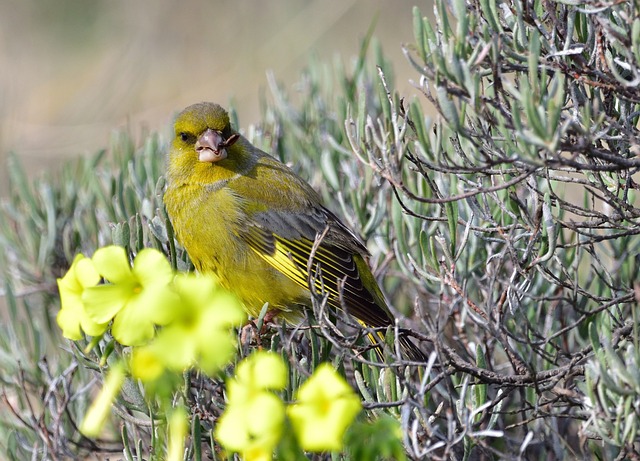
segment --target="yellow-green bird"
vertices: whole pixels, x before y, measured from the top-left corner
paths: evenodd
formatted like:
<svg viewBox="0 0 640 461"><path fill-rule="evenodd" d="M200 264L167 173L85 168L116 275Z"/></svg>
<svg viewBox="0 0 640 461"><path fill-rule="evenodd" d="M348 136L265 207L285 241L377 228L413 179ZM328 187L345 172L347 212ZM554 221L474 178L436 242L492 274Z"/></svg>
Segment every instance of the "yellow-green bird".
<svg viewBox="0 0 640 461"><path fill-rule="evenodd" d="M367 264L368 251L362 242L330 211L321 204L321 199L312 187L281 162L255 147L231 127L228 114L220 105L204 102L189 106L178 115L174 125L175 133L170 150L164 202L178 240L186 250L199 272L214 272L222 285L239 296L250 315L257 317L265 303L269 302L269 311L292 322L300 321L303 308L311 305L307 268L309 259L313 254L312 267L320 267L323 288L329 294L328 303L339 310L344 308L362 324L371 327L387 327L395 322L381 291ZM407 338L400 337L401 344L407 359L422 360L424 356ZM317 236L325 232L324 236L314 254L313 247Z"/></svg>

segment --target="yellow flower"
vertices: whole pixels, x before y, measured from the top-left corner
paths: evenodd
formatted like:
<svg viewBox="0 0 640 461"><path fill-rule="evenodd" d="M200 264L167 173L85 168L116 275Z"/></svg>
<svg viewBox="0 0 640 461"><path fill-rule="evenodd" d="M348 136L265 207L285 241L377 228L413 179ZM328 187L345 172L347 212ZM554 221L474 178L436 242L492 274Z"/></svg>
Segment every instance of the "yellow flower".
<svg viewBox="0 0 640 461"><path fill-rule="evenodd" d="M267 391L263 391L256 394L248 402L229 402L225 412L219 420L215 432L216 439L229 451L241 453L244 459L262 459L262 455L269 454L267 459L271 459L271 455L281 438L285 414L284 404L277 396Z"/></svg>
<svg viewBox="0 0 640 461"><path fill-rule="evenodd" d="M82 296L86 311L92 320L100 324L107 323L113 319L112 334L117 341L125 345L138 345L146 343L154 336L155 330L154 324L163 325L171 321L177 298L169 286L174 276L168 261L162 253L154 249L144 249L138 253L131 268L124 248L116 246L109 246L97 250L92 259L96 269L110 284L86 288Z"/></svg>
<svg viewBox="0 0 640 461"><path fill-rule="evenodd" d="M256 352L239 364L235 378L227 381L227 408L218 423L215 433L218 440L227 450L240 453L245 460L271 460L273 451L281 438L285 415L285 409L282 400L270 391L283 389L286 385L287 373L286 367L280 355L269 352Z"/></svg>
<svg viewBox="0 0 640 461"><path fill-rule="evenodd" d="M161 376L165 369L165 365L161 357L156 351L152 344L146 346L134 348L129 363L130 369L133 377L148 382L155 381Z"/></svg>
<svg viewBox="0 0 640 461"><path fill-rule="evenodd" d="M339 374L327 362L317 368L314 373L299 389L297 395L297 403L288 407L288 414L301 447L307 451L338 451L342 449L344 432L361 410L361 402L353 390Z"/></svg>
<svg viewBox="0 0 640 461"><path fill-rule="evenodd" d="M80 432L88 437L99 437L105 422L110 413L111 405L118 394L124 382L125 376L124 368L120 363L110 370L102 388L97 397L87 412L80 426Z"/></svg>
<svg viewBox="0 0 640 461"><path fill-rule="evenodd" d="M75 258L70 268L63 278L57 280L61 302L61 309L57 316L57 322L65 337L72 340L78 340L82 338L82 331L92 336L100 336L107 328L108 322L97 323L88 316L82 301L83 292L89 287L93 287L99 283L100 277L93 264L92 260L79 253Z"/></svg>
<svg viewBox="0 0 640 461"><path fill-rule="evenodd" d="M174 308L176 312L174 320L159 333L153 344L154 352L170 370L179 371L195 364L208 375L214 375L236 355L236 340L231 328L243 325L246 320L246 315L237 297L217 285L211 277L188 274L180 274L175 277L174 286L179 296L179 302Z"/></svg>
<svg viewBox="0 0 640 461"><path fill-rule="evenodd" d="M230 385L236 383L247 389L264 390L282 390L286 386L287 374L286 366L280 355L271 352L259 351L254 353L239 364L236 370L236 381L231 381ZM235 400L230 390L228 390L229 396L229 400ZM244 398L240 396L240 401Z"/></svg>

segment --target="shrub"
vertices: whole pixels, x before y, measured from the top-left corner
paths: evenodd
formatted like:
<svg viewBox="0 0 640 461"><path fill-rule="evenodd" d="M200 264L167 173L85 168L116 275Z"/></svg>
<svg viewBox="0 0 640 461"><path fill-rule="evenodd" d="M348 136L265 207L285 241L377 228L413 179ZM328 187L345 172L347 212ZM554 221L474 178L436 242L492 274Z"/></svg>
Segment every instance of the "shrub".
<svg viewBox="0 0 640 461"><path fill-rule="evenodd" d="M571 2L436 1L434 22L414 10L415 43L404 49L415 70L420 98L408 102L393 90L392 72L375 42L364 50L348 72L342 64L311 63L294 98L270 80L272 101L264 103L263 123L244 132L252 142L293 165L370 245L372 266L407 331L421 342L430 360L420 366L408 366L390 353L382 364L347 347L360 331L330 328L341 317L323 317L316 308L300 329L271 326L266 334L245 342L244 355L259 342L287 359L289 378L281 396L289 402L308 374L326 360L342 371L362 395L368 417L385 415L371 425L355 423L341 459L368 459L367 444L397 420L405 454L412 458L501 458L584 457L590 454L606 459L638 456L640 401L638 306L640 299L640 211L638 199L640 21L635 3L579 5ZM10 161L12 184L0 224L7 318L1 325L0 343L4 407L0 447L9 459L75 457L88 453L123 452L128 459L163 455L164 439L155 426L157 408L131 380L124 388L115 411L121 430L106 431L104 439L86 439L76 430L105 367L101 360L127 353L115 343L102 340L87 354L76 343L63 343L51 320L58 311L55 280L63 275L77 252L87 253L113 242L133 255L150 246L167 254L175 269L189 270L189 259L177 246L162 206L164 141L154 134L137 147L125 133L115 136L108 153L66 164L57 177L28 182L15 159ZM210 433L224 406L224 377L233 375L233 364L216 379L187 372L179 395L190 408L191 437L186 456L221 455ZM279 457L303 455L292 439L281 442ZM434 121L424 116L423 107L428 101L438 110ZM400 458L393 438L384 446L393 447L381 455ZM386 332L391 345L398 332Z"/></svg>

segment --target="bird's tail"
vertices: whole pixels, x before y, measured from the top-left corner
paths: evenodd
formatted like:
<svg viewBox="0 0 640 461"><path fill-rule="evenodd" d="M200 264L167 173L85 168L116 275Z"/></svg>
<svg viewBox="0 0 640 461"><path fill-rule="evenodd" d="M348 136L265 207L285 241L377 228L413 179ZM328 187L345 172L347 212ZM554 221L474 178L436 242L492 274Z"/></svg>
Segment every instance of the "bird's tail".
<svg viewBox="0 0 640 461"><path fill-rule="evenodd" d="M427 356L421 351L417 345L410 340L407 336L401 335L398 339L401 355L402 353L402 359L408 360L414 362L427 362ZM382 361L384 358L383 349L383 345L387 344L385 334L380 331L375 331L377 332L368 333L367 337L373 346L377 356ZM357 321L365 328L369 328L370 327L360 320ZM392 351L395 355L395 346Z"/></svg>
<svg viewBox="0 0 640 461"><path fill-rule="evenodd" d="M407 336L402 336L399 338L400 348L404 358L411 361L427 363L427 356L421 351L417 345L412 342Z"/></svg>

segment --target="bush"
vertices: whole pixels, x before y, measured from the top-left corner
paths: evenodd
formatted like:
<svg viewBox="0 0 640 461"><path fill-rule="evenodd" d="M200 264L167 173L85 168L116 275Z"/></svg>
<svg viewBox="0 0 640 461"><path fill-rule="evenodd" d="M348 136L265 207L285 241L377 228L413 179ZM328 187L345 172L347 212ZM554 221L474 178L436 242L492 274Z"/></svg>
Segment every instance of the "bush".
<svg viewBox="0 0 640 461"><path fill-rule="evenodd" d="M383 363L364 359L345 346L344 335L358 335L348 329L340 333L327 328L327 319L312 314L305 325L321 327L292 329L276 326L258 339L289 361L289 380L282 396L290 401L305 376L324 361L332 361L362 394L368 417L384 415L399 422L405 452L410 458L555 458L596 456L605 459L639 456L640 395L638 309L640 298L640 208L637 200L640 30L637 7L629 2L598 7L536 1L507 3L437 0L434 24L414 9L415 43L404 50L416 69L415 83L423 98L407 102L393 90L392 73L377 44L367 45L348 72L342 64L311 63L293 98L270 80L272 101L263 103L263 123L244 132L253 143L290 163L321 192L327 204L365 238L372 253L371 265L407 329L429 352L429 363L409 367L390 353ZM88 354L76 343L63 343L51 320L58 310L55 284L78 252L89 253L113 241L134 255L147 246L162 250L179 270L189 269L188 257L176 246L162 203L165 141L153 135L137 147L127 134L117 134L107 154L65 165L58 176L29 183L15 160L10 161L12 184L0 224L7 318L1 325L0 343L4 407L0 448L8 459L76 457L124 451L126 459L163 456L164 439L156 429L155 408L134 384L125 388L115 408L121 430L107 431L103 439L86 439L76 428L104 371L101 359L127 353L106 340ZM187 456L222 455L209 433L224 406L224 375L232 376L233 364L216 380L194 373L185 375L182 397L191 409L192 433ZM365 459L372 454L353 440L377 440L369 432L391 433L384 417L372 425L355 424L341 459ZM430 122L421 108L428 100L439 114ZM301 451L283 442L279 457ZM392 439L385 457L400 457ZM246 342L241 357L256 345Z"/></svg>

